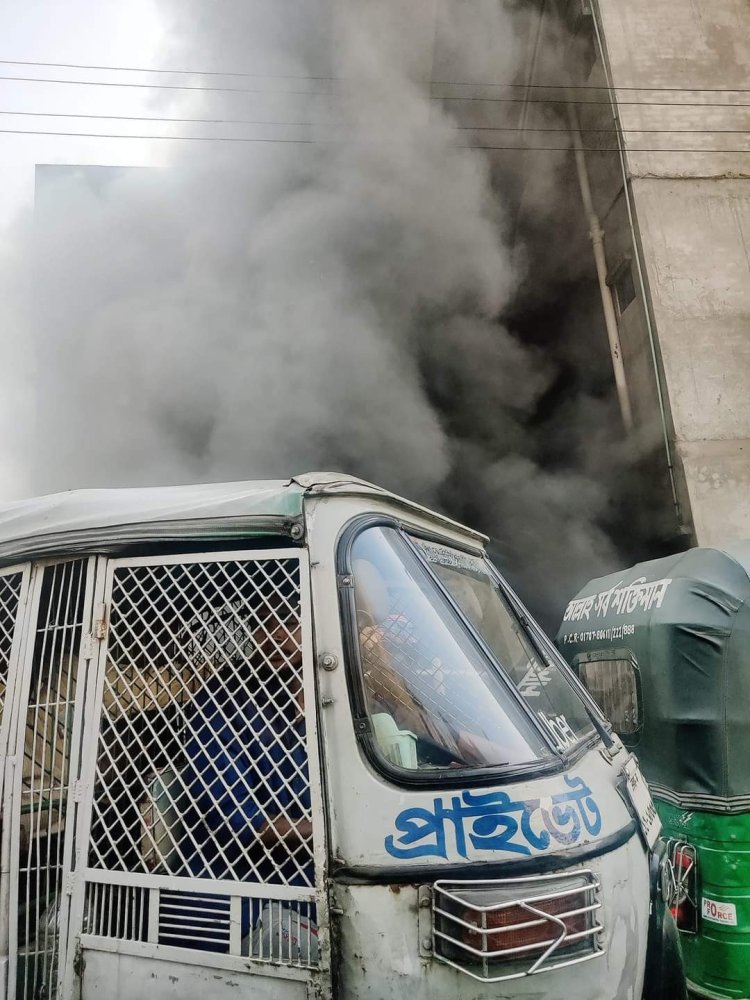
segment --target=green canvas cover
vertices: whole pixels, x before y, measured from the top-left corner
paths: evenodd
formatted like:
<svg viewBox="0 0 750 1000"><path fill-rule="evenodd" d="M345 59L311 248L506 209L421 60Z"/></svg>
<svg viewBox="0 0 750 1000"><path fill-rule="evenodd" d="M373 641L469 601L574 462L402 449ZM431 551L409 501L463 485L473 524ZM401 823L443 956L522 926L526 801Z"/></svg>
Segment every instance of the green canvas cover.
<svg viewBox="0 0 750 1000"><path fill-rule="evenodd" d="M573 668L595 654L633 656L640 672L643 728L632 744L655 794L684 807L737 812L750 806L750 542L740 542L723 549L696 548L674 556L648 562L588 583L568 606L556 640L559 648Z"/></svg>

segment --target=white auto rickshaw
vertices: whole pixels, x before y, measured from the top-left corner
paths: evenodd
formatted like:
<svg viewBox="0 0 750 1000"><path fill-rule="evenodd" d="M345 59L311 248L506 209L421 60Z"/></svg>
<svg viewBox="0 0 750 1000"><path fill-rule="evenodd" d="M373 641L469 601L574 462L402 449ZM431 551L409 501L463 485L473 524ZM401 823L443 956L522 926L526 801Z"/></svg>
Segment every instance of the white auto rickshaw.
<svg viewBox="0 0 750 1000"><path fill-rule="evenodd" d="M664 911L657 820L635 761L609 729L596 706L487 560L484 536L367 483L332 474L310 474L285 481L152 489L80 491L0 507L0 734L2 814L0 893L0 996L18 1000L312 998L427 1000L542 996L575 1000L682 996L683 986L670 918Z"/></svg>

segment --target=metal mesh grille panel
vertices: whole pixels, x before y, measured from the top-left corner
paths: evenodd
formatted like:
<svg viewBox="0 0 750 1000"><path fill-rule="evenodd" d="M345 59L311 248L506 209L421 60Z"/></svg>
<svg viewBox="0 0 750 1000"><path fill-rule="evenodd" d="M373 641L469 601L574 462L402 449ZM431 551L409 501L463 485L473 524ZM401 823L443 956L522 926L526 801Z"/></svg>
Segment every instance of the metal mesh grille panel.
<svg viewBox="0 0 750 1000"><path fill-rule="evenodd" d="M19 572L0 577L0 720L4 707L10 658L17 615L22 582L22 573Z"/></svg>
<svg viewBox="0 0 750 1000"><path fill-rule="evenodd" d="M44 571L34 643L24 737L21 794L18 937L19 954L17 997L56 996L59 940L58 935L70 756L79 647L82 635L86 578L86 562L71 562L50 567Z"/></svg>
<svg viewBox="0 0 750 1000"><path fill-rule="evenodd" d="M119 565L114 573L92 820L90 864L92 868L305 886L313 886L310 796L303 717L298 562L297 558L148 565Z"/></svg>

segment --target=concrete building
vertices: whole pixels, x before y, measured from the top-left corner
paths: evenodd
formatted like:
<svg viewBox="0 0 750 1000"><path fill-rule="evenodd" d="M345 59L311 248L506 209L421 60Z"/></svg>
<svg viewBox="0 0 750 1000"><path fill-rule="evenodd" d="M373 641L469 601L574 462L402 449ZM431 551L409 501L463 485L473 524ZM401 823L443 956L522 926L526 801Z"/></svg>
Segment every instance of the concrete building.
<svg viewBox="0 0 750 1000"><path fill-rule="evenodd" d="M656 441L657 464L668 472L675 508L674 529L686 533L694 544L710 545L750 535L750 78L750 6L743 0L547 0L539 3L541 32L552 36L561 17L572 33L566 42L574 87L568 95L579 123L583 162L592 194L593 226L598 222L604 237L605 285L616 317L614 353L620 352L625 404L632 412L632 434ZM545 82L544 57L538 57L530 68L530 80Z"/></svg>

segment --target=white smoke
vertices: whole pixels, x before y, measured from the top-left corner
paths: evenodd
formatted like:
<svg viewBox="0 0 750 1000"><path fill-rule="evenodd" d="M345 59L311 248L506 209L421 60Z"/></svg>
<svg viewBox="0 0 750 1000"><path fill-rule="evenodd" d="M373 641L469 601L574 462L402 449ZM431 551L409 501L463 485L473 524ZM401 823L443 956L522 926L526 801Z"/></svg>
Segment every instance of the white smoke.
<svg viewBox="0 0 750 1000"><path fill-rule="evenodd" d="M614 551L598 525L607 496L572 467L549 473L537 463L539 444L528 421L556 372L547 359L515 339L499 320L524 275L511 251L503 193L491 184L491 162L476 149L459 148L468 136L429 93L429 78L488 83L514 80L524 61L517 10L497 0L215 0L162 0L171 45L163 64L250 73L227 83L272 93L200 93L187 102L173 98L169 108L189 115L314 124L243 128L223 133L295 141L237 144L178 142L168 170L124 172L92 186L73 174L50 186L37 213L33 266L34 334L16 314L6 345L33 339L36 362L36 418L6 436L17 457L4 474L41 492L75 487L281 477L313 468L343 469L473 520L493 534L506 565L538 607L557 606L581 580L604 570Z"/></svg>

